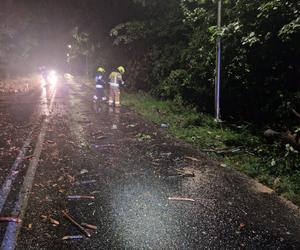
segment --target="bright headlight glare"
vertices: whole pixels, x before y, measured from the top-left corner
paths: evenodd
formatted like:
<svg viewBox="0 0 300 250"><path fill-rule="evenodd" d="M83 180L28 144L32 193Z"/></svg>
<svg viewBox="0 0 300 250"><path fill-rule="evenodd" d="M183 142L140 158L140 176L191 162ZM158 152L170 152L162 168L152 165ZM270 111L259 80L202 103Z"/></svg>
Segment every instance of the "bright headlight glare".
<svg viewBox="0 0 300 250"><path fill-rule="evenodd" d="M51 85L55 85L57 82L58 78L56 72L57 71L51 70L48 75L48 80Z"/></svg>

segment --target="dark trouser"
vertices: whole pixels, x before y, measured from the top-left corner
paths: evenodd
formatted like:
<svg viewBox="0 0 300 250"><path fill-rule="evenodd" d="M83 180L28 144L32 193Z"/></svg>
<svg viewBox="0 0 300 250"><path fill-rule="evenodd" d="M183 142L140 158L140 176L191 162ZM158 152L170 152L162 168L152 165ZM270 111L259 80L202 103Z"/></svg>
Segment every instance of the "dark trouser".
<svg viewBox="0 0 300 250"><path fill-rule="evenodd" d="M105 96L104 89L105 88L96 88L96 95L98 99L98 102L102 102L105 100L103 100Z"/></svg>

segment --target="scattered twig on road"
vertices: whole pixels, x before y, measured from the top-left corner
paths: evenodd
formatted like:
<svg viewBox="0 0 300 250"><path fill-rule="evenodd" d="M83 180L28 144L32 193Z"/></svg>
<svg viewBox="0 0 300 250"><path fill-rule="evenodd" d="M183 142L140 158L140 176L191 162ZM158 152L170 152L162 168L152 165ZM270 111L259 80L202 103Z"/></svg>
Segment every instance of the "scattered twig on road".
<svg viewBox="0 0 300 250"><path fill-rule="evenodd" d="M90 193L93 194L101 193L101 191L97 190L93 191Z"/></svg>
<svg viewBox="0 0 300 250"><path fill-rule="evenodd" d="M185 156L186 159L193 161L200 162L200 160L196 158L188 156Z"/></svg>
<svg viewBox="0 0 300 250"><path fill-rule="evenodd" d="M60 223L60 222L50 217L49 216L50 223L54 225L59 225Z"/></svg>
<svg viewBox="0 0 300 250"><path fill-rule="evenodd" d="M170 175L166 177L168 178L182 178L191 177L195 177L195 174L193 173L183 173L181 174Z"/></svg>
<svg viewBox="0 0 300 250"><path fill-rule="evenodd" d="M60 225L60 222L54 219L49 216L45 215L41 215L40 218L45 221L48 221L55 226Z"/></svg>
<svg viewBox="0 0 300 250"><path fill-rule="evenodd" d="M83 239L83 236L81 235L75 235L71 236L65 236L61 239L64 240L74 240Z"/></svg>
<svg viewBox="0 0 300 250"><path fill-rule="evenodd" d="M92 184L98 182L95 180L84 180L86 181L82 181L78 183L79 185L82 184Z"/></svg>
<svg viewBox="0 0 300 250"><path fill-rule="evenodd" d="M188 201L195 202L195 200L191 198L179 197L168 197L168 200L181 201Z"/></svg>
<svg viewBox="0 0 300 250"><path fill-rule="evenodd" d="M94 196L82 195L71 195L73 196L68 196L68 199L90 199L94 200L96 198Z"/></svg>
<svg viewBox="0 0 300 250"><path fill-rule="evenodd" d="M91 237L91 234L87 231L78 223L69 215L64 211L62 211L63 214L65 218L67 218L70 222L81 230L87 237Z"/></svg>
<svg viewBox="0 0 300 250"><path fill-rule="evenodd" d="M105 144L101 145L97 144L91 144L91 146L95 149L102 148L111 147L115 147L115 144Z"/></svg>
<svg viewBox="0 0 300 250"><path fill-rule="evenodd" d="M92 136L102 135L104 133L100 131L99 132L93 133Z"/></svg>
<svg viewBox="0 0 300 250"><path fill-rule="evenodd" d="M24 156L23 160L29 160L33 158L35 156L31 155L30 155L25 157Z"/></svg>
<svg viewBox="0 0 300 250"><path fill-rule="evenodd" d="M217 148L213 149L201 149L201 151L208 152L213 152L219 154L234 153L239 152L240 150L240 148Z"/></svg>
<svg viewBox="0 0 300 250"><path fill-rule="evenodd" d="M50 144L55 144L55 141L51 140L47 140L46 142L45 140L45 143Z"/></svg>
<svg viewBox="0 0 300 250"><path fill-rule="evenodd" d="M44 215L39 216L42 218L40 219L47 220L48 218L48 216Z"/></svg>
<svg viewBox="0 0 300 250"><path fill-rule="evenodd" d="M69 181L70 182L74 182L75 180L75 176L72 176L68 174L67 177Z"/></svg>
<svg viewBox="0 0 300 250"><path fill-rule="evenodd" d="M82 226L88 229L97 230L97 226L85 223L81 223Z"/></svg>
<svg viewBox="0 0 300 250"><path fill-rule="evenodd" d="M195 174L193 173L186 173L179 175L184 178L187 177L195 177Z"/></svg>
<svg viewBox="0 0 300 250"><path fill-rule="evenodd" d="M83 120L77 122L81 123L86 124L92 123L90 122L92 121Z"/></svg>
<svg viewBox="0 0 300 250"><path fill-rule="evenodd" d="M12 222L21 223L22 221L20 218L16 217L0 217L0 222Z"/></svg>
<svg viewBox="0 0 300 250"><path fill-rule="evenodd" d="M85 169L82 169L80 172L81 175L88 173L89 171Z"/></svg>

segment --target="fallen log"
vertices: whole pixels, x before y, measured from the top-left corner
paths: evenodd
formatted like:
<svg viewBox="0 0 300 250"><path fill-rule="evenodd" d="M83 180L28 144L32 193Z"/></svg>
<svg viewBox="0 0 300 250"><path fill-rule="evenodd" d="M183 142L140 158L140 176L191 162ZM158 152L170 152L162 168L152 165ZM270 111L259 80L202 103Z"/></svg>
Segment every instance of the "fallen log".
<svg viewBox="0 0 300 250"><path fill-rule="evenodd" d="M296 134L292 134L291 131L282 132L278 132L271 129L269 129L264 132L264 136L269 139L278 140L279 140L286 144L290 144L294 149L299 150L300 150L300 146L299 139Z"/></svg>

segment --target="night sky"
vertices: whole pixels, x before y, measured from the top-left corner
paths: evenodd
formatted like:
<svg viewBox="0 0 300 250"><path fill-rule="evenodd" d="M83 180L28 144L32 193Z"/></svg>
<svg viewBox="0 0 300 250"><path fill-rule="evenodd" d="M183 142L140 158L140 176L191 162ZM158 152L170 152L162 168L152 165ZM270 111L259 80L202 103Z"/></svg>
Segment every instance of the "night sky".
<svg viewBox="0 0 300 250"><path fill-rule="evenodd" d="M142 16L139 5L133 4L131 0L64 0L60 1L46 0L2 0L4 2L2 12L6 14L0 16L10 25L17 29L24 31L35 43L34 48L31 54L31 61L34 67L40 64L45 64L52 67L59 67L63 68L65 64L66 48L72 39L71 32L74 27L78 27L80 32L84 32L89 33L91 41L96 44L100 44L103 55L102 61L105 61L107 65L113 64L116 59L121 60L124 56L121 50L112 45L113 40L109 35L110 30L119 24L124 22L138 19ZM24 38L20 36L20 42ZM7 13L10 13L8 17Z"/></svg>

